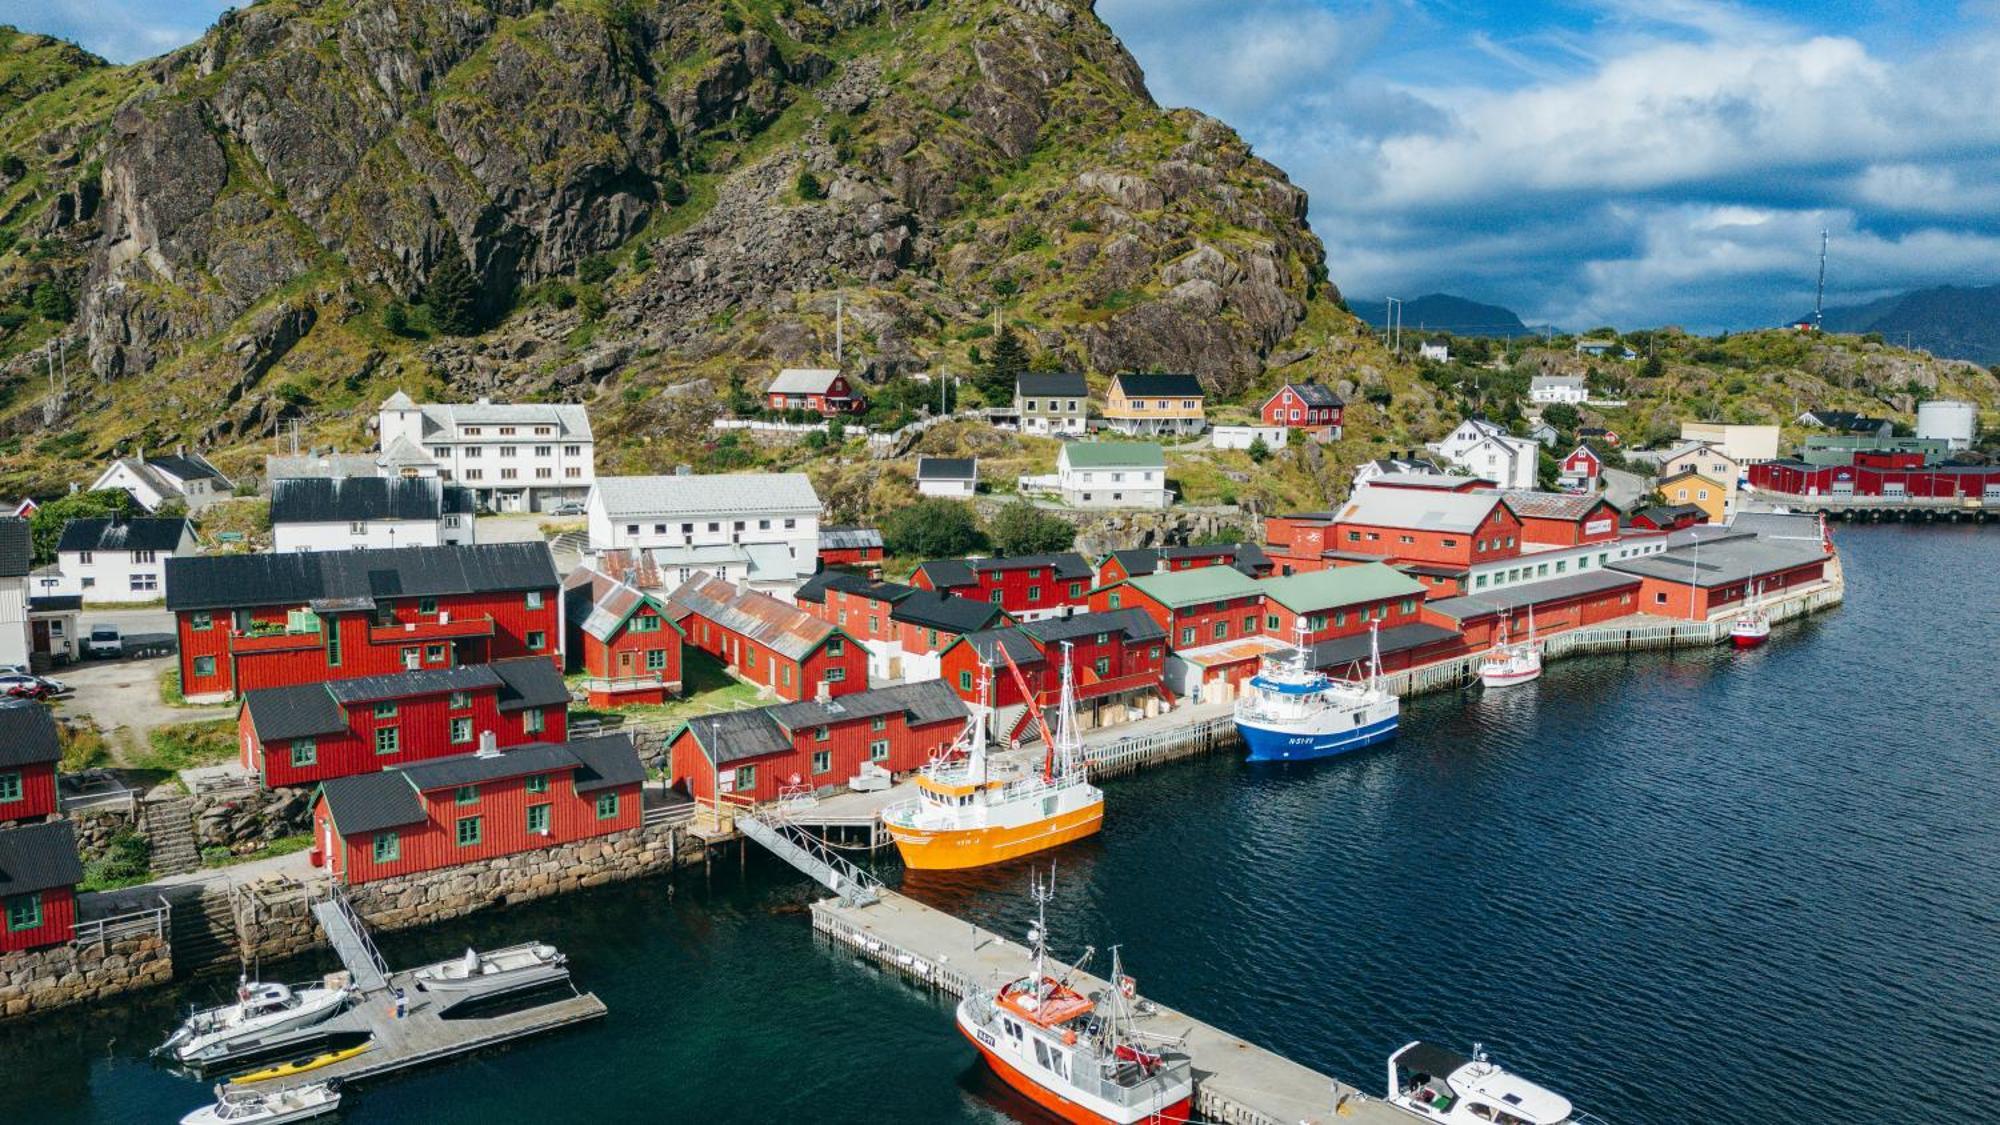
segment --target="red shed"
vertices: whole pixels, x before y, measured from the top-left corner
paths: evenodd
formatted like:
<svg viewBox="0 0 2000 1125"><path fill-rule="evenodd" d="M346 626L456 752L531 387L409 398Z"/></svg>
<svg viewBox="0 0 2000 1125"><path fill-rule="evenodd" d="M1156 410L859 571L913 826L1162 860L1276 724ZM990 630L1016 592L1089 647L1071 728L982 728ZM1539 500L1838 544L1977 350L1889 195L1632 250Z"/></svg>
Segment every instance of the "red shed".
<svg viewBox="0 0 2000 1125"><path fill-rule="evenodd" d="M548 661L529 656L483 665L419 671L250 691L239 711L240 762L269 788L306 784L471 751L489 739L497 748L566 738L569 694L561 676Z"/></svg>
<svg viewBox="0 0 2000 1125"><path fill-rule="evenodd" d="M2000 503L2000 466L1943 465L1888 468L1860 463L1857 454L1857 464L1818 467L1801 461L1775 461L1752 464L1748 471L1750 484L1755 488L1799 497L1975 500L1988 504Z"/></svg>
<svg viewBox="0 0 2000 1125"><path fill-rule="evenodd" d="M768 387L766 405L771 410L804 410L828 416L866 412L866 399L855 394L847 378L837 369L783 369Z"/></svg>
<svg viewBox="0 0 2000 1125"><path fill-rule="evenodd" d="M1314 383L1285 383L1263 403L1259 412L1265 425L1328 432L1337 437L1342 424L1344 403L1334 391Z"/></svg>
<svg viewBox="0 0 2000 1125"><path fill-rule="evenodd" d="M1564 482L1592 490L1603 473L1603 459L1586 443L1581 443L1560 462L1560 476Z"/></svg>
<svg viewBox="0 0 2000 1125"><path fill-rule="evenodd" d="M1630 526L1635 529L1665 532L1676 531L1707 522L1708 518L1706 511L1692 504L1669 506L1659 505L1641 509L1630 518Z"/></svg>
<svg viewBox="0 0 2000 1125"><path fill-rule="evenodd" d="M1318 570L1328 565L1322 553L1331 545L1334 513L1328 511L1300 513L1265 518L1265 549L1275 566L1275 572L1281 576Z"/></svg>
<svg viewBox="0 0 2000 1125"><path fill-rule="evenodd" d="M71 824L64 820L0 829L0 911L5 913L0 925L0 954L66 943L74 938L76 917L75 888L84 878Z"/></svg>
<svg viewBox="0 0 2000 1125"><path fill-rule="evenodd" d="M179 557L166 560L167 608L176 614L182 691L190 700L213 701L251 690L424 668L440 668L534 654L558 663L562 636L556 574L546 544L535 542L324 552Z"/></svg>
<svg viewBox="0 0 2000 1125"><path fill-rule="evenodd" d="M1522 542L1558 546L1578 546L1618 539L1620 516L1619 510L1600 496L1521 490L1510 490L1503 493L1508 506L1520 520Z"/></svg>
<svg viewBox="0 0 2000 1125"><path fill-rule="evenodd" d="M0 708L0 822L41 820L57 813L56 771L62 753L56 726L48 706L37 703L19 703Z"/></svg>
<svg viewBox="0 0 2000 1125"><path fill-rule="evenodd" d="M1253 577L1264 577L1273 573L1274 563L1257 544L1249 543L1233 543L1123 549L1113 551L1097 564L1096 585L1100 587L1159 572L1173 572L1221 565L1232 566Z"/></svg>
<svg viewBox="0 0 2000 1125"><path fill-rule="evenodd" d="M794 700L812 698L823 691L833 697L867 690L868 652L854 635L797 607L769 596L698 572L670 596L668 609L689 643L721 660L743 679L771 688L781 699Z"/></svg>
<svg viewBox="0 0 2000 1125"><path fill-rule="evenodd" d="M819 565L824 568L847 567L873 572L878 572L885 555L884 541L878 529L871 528L842 526L822 528L819 537Z"/></svg>
<svg viewBox="0 0 2000 1125"><path fill-rule="evenodd" d="M919 588L947 592L997 605L1022 622L1056 615L1084 606L1095 576L1089 564L1076 552L1052 554L929 561L918 566L910 582Z"/></svg>
<svg viewBox="0 0 2000 1125"><path fill-rule="evenodd" d="M569 638L565 647L566 671L586 673L585 690L592 707L664 703L668 695L681 693L681 650L684 632L670 617L666 602L633 585L583 565L564 579L564 616Z"/></svg>
<svg viewBox="0 0 2000 1125"><path fill-rule="evenodd" d="M612 735L561 743L535 743L504 751L482 751L327 781L314 800L315 841L333 876L351 885L538 850L639 828L643 818L641 789L645 772L627 735Z"/></svg>
<svg viewBox="0 0 2000 1125"><path fill-rule="evenodd" d="M690 719L668 742L672 783L699 801L727 800L748 805L775 800L787 789L818 789L846 784L868 762L897 776L914 771L951 746L965 727L970 711L943 681L931 680L857 693L833 702L803 701Z"/></svg>

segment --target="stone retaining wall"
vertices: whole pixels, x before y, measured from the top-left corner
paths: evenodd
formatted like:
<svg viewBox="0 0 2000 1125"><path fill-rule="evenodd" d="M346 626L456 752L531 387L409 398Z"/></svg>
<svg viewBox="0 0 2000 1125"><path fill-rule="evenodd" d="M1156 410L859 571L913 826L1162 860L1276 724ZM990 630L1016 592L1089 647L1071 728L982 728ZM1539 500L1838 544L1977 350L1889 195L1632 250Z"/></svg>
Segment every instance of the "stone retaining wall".
<svg viewBox="0 0 2000 1125"><path fill-rule="evenodd" d="M171 951L164 935L147 933L86 945L68 944L41 949L0 954L0 1018L14 1018L69 1005L89 1002L170 982L173 974Z"/></svg>
<svg viewBox="0 0 2000 1125"><path fill-rule="evenodd" d="M87 866L104 855L113 837L125 833L144 835L144 827L139 821L135 807L131 809L112 807L83 809L65 814L76 835L79 860Z"/></svg>

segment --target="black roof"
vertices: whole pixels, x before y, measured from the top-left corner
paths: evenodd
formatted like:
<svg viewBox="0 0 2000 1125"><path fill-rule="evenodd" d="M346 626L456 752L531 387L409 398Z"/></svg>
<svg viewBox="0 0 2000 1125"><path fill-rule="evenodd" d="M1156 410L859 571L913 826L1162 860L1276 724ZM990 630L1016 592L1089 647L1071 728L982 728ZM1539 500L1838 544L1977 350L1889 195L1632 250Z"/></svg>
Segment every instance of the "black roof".
<svg viewBox="0 0 2000 1125"><path fill-rule="evenodd" d="M54 821L0 830L0 898L60 887L72 887L83 881L84 873L77 855L73 829L69 821Z"/></svg>
<svg viewBox="0 0 2000 1125"><path fill-rule="evenodd" d="M419 823L426 819L422 802L403 770L391 770L330 779L321 785L319 794L326 803L336 829L344 836Z"/></svg>
<svg viewBox="0 0 2000 1125"><path fill-rule="evenodd" d="M189 522L185 518L165 517L72 519L65 524L56 549L60 552L89 551L172 551L178 547Z"/></svg>
<svg viewBox="0 0 2000 1125"><path fill-rule="evenodd" d="M699 716L688 721L686 727L712 764L719 766L740 760L790 751L792 742L771 718L766 708Z"/></svg>
<svg viewBox="0 0 2000 1125"><path fill-rule="evenodd" d="M1285 383L1280 389L1290 388L1302 401L1311 406L1344 406L1343 400L1329 388L1316 383ZM1278 392L1272 392L1274 397Z"/></svg>
<svg viewBox="0 0 2000 1125"><path fill-rule="evenodd" d="M890 613L891 620L921 627L962 634L986 628L1003 615L1005 611L996 605L940 591L916 590L896 603Z"/></svg>
<svg viewBox="0 0 2000 1125"><path fill-rule="evenodd" d="M272 524L320 523L383 520L436 520L443 510L442 487L436 478L412 477L324 477L283 479L272 484L270 513Z"/></svg>
<svg viewBox="0 0 2000 1125"><path fill-rule="evenodd" d="M0 519L0 578L26 576L32 568L32 543L30 523L27 519L13 518Z"/></svg>
<svg viewBox="0 0 2000 1125"><path fill-rule="evenodd" d="M572 741L564 744L581 765L574 779L574 790L581 794L624 785L642 783L645 779L645 768L638 757L628 734L614 734Z"/></svg>
<svg viewBox="0 0 2000 1125"><path fill-rule="evenodd" d="M345 711L328 692L323 682L251 690L245 693L243 706L249 713L252 729L259 741L265 743L339 733L348 729Z"/></svg>
<svg viewBox="0 0 2000 1125"><path fill-rule="evenodd" d="M1311 667L1318 669L1341 669L1359 663L1365 668L1370 652L1370 638L1366 632L1354 635L1318 642L1312 646L1310 655ZM1455 630L1427 623L1420 622L1381 630L1379 634L1380 650L1384 655L1420 647L1460 636Z"/></svg>
<svg viewBox="0 0 2000 1125"><path fill-rule="evenodd" d="M868 718L902 712L912 724L926 724L951 720L962 721L969 715L965 704L944 680L933 679L866 691L822 701L810 700L774 705L761 710L784 730L793 731L862 718Z"/></svg>
<svg viewBox="0 0 2000 1125"><path fill-rule="evenodd" d="M20 766L60 761L61 751L55 723L49 708L39 704L0 706L0 767Z"/></svg>
<svg viewBox="0 0 2000 1125"><path fill-rule="evenodd" d="M531 743L492 753L468 753L403 765L395 771L406 775L418 791L426 791L472 785L497 780L576 767L580 760L562 743Z"/></svg>
<svg viewBox="0 0 2000 1125"><path fill-rule="evenodd" d="M1014 627L985 631L965 636L964 641L972 646L983 663L995 660L994 646L1000 643L1017 662L1041 659L1043 648L1102 632L1122 631L1127 644L1163 639L1166 632L1148 615L1137 607L1026 622Z"/></svg>
<svg viewBox="0 0 2000 1125"><path fill-rule="evenodd" d="M442 491L442 511L446 514L474 514L477 510L477 502L475 494L470 488L454 485L446 485Z"/></svg>
<svg viewBox="0 0 2000 1125"><path fill-rule="evenodd" d="M846 593L860 594L875 600L894 602L918 592L916 587L894 582L879 582L853 572L839 569L831 569L818 572L801 585L795 595L796 600L814 603L825 603L825 591L831 589Z"/></svg>
<svg viewBox="0 0 2000 1125"><path fill-rule="evenodd" d="M929 576L936 589L976 584L978 573L987 570L1047 566L1056 579L1092 579L1094 571L1078 552L964 559L931 560L920 565L917 569Z"/></svg>
<svg viewBox="0 0 2000 1125"><path fill-rule="evenodd" d="M1241 542L1232 544L1174 546L1149 548L1131 548L1112 551L1108 557L1119 561L1130 578L1154 574L1160 561L1184 558L1199 558L1220 555L1227 556L1235 568L1254 577L1256 571L1273 565L1260 546L1252 543Z"/></svg>
<svg viewBox="0 0 2000 1125"><path fill-rule="evenodd" d="M430 596L506 590L554 589L559 582L547 544L538 541L375 550L231 555L172 558L166 562L167 608L175 611L340 601L365 609L377 598Z"/></svg>
<svg viewBox="0 0 2000 1125"><path fill-rule="evenodd" d="M343 705L499 686L503 680L491 665L463 665L443 668L421 669L328 681L321 685L333 700Z"/></svg>
<svg viewBox="0 0 2000 1125"><path fill-rule="evenodd" d="M1084 374L1072 372L1025 372L1017 375L1017 393L1022 396L1063 397L1085 397L1089 391Z"/></svg>
<svg viewBox="0 0 2000 1125"><path fill-rule="evenodd" d="M167 472L184 481L212 478L218 480L226 480L222 473L200 455L176 455L146 456L143 463Z"/></svg>
<svg viewBox="0 0 2000 1125"><path fill-rule="evenodd" d="M1128 548L1111 551L1107 561L1114 560L1118 561L1128 577L1138 577L1152 574L1157 568L1160 558L1159 548Z"/></svg>
<svg viewBox="0 0 2000 1125"><path fill-rule="evenodd" d="M497 706L504 712L569 703L569 691L560 672L550 658L539 656L527 656L492 662L489 666L502 682Z"/></svg>
<svg viewBox="0 0 2000 1125"><path fill-rule="evenodd" d="M947 458L919 456L916 476L920 480L968 480L976 477L976 458Z"/></svg>
<svg viewBox="0 0 2000 1125"><path fill-rule="evenodd" d="M1197 376L1190 374L1146 373L1123 373L1115 377L1127 397L1204 397L1205 392Z"/></svg>
<svg viewBox="0 0 2000 1125"><path fill-rule="evenodd" d="M30 613L48 612L53 613L69 611L80 611L83 598L79 595L48 595L34 596L29 599L29 609Z"/></svg>

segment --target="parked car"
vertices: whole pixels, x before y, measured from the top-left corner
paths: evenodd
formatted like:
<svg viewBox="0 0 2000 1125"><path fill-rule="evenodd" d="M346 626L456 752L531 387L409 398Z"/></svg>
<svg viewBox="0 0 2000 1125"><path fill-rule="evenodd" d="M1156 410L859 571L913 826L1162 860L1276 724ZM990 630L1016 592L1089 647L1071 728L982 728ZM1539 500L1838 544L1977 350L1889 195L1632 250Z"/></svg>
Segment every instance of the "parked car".
<svg viewBox="0 0 2000 1125"><path fill-rule="evenodd" d="M41 700L49 697L55 693L46 683L34 675L15 675L0 676L0 694L19 699Z"/></svg>
<svg viewBox="0 0 2000 1125"><path fill-rule="evenodd" d="M84 641L84 651L87 656L120 656L123 652L123 638L121 629L117 625L103 624L92 625Z"/></svg>
<svg viewBox="0 0 2000 1125"><path fill-rule="evenodd" d="M556 505L549 510L550 514L560 516L569 516L582 515L586 513L586 506L580 501L568 501Z"/></svg>

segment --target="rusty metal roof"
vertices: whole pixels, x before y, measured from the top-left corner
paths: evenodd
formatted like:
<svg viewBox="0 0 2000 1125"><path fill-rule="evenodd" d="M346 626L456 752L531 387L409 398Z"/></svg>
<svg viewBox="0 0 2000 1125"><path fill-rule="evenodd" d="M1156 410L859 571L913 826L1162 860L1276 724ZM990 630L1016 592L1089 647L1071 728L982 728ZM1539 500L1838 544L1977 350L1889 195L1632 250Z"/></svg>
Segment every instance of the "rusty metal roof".
<svg viewBox="0 0 2000 1125"><path fill-rule="evenodd" d="M699 571L670 595L668 616L677 619L691 612L795 660L802 660L838 631L836 626L769 595L743 588Z"/></svg>

